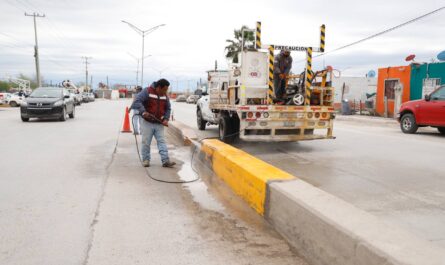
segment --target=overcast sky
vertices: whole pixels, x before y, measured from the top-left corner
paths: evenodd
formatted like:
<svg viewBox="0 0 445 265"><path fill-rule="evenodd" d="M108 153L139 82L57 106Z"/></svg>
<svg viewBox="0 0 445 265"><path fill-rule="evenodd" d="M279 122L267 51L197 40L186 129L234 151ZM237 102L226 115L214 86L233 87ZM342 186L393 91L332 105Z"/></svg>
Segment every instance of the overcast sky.
<svg viewBox="0 0 445 265"><path fill-rule="evenodd" d="M167 24L146 37L145 53L153 55L145 61L145 85L159 77L162 70L162 76L171 80L173 87L185 88L187 83L196 84L197 80L206 78L205 71L214 67L214 61L218 60L219 68L225 68L227 64L224 54L225 40L233 37L233 29L245 25L254 28L256 21L262 21L262 42L303 46L319 46L319 25L326 23L326 52L333 49L371 35L431 11L445 5L445 0L383 0L365 1L344 0L330 1L266 0L247 1L235 0L214 1L206 0L158 0L0 0L0 78L21 73L35 76L35 67L33 54L34 34L32 17L24 17L24 12L46 14L45 18L37 18L42 75L45 80L56 82L66 79L81 81L85 78L84 65L81 56L91 56L90 73L95 84L109 76L110 83L134 84L136 80L136 61L128 53L141 57L141 36L120 20L126 20L143 29L148 29L159 24ZM314 59L314 68L330 65L343 71L343 75L354 76L363 76L370 70L393 65L406 65L405 56L416 53L418 61L429 61L445 48L445 10L395 31L347 49ZM298 62L306 56L300 52L293 52L294 63L293 72L303 71L304 63Z"/></svg>

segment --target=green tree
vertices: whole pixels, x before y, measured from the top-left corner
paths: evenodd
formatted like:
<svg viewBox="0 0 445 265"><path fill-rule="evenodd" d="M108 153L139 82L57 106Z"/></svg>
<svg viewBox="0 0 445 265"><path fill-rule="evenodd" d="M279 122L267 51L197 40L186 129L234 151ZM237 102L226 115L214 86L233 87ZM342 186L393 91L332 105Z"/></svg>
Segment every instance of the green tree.
<svg viewBox="0 0 445 265"><path fill-rule="evenodd" d="M229 44L225 47L226 54L226 58L231 60L234 63L238 63L239 61L238 55L240 51L241 53L243 42L242 33L244 29L244 49L250 49L254 47L255 38L254 33L253 31L249 30L247 26L243 26L238 30L234 30L234 40L228 39L225 41Z"/></svg>
<svg viewBox="0 0 445 265"><path fill-rule="evenodd" d="M0 82L0 91L8 91L10 88L10 84L9 82L1 81Z"/></svg>
<svg viewBox="0 0 445 265"><path fill-rule="evenodd" d="M37 82L36 78L33 77L33 78L30 77L21 73L20 73L17 78L30 81L30 85L31 89L35 89L37 86ZM42 76L42 80L41 81L43 85L44 83L43 77Z"/></svg>

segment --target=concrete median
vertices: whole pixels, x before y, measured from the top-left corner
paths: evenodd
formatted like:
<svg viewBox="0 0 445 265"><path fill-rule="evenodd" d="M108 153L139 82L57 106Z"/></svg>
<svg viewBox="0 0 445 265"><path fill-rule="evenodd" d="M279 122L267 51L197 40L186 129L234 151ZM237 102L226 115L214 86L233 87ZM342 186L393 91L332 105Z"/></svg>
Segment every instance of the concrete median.
<svg viewBox="0 0 445 265"><path fill-rule="evenodd" d="M255 211L264 216L283 237L313 264L322 265L355 265L400 264L445 265L445 251L428 241L421 239L410 233L396 226L384 223L376 217L317 188L232 146L223 143L217 140L206 140L201 143L190 140L197 161L206 166L213 173L212 177L216 177L224 181L234 192L245 200ZM193 130L185 125L181 124L173 130ZM169 127L170 130L179 123L177 122ZM175 133L183 138L185 133Z"/></svg>

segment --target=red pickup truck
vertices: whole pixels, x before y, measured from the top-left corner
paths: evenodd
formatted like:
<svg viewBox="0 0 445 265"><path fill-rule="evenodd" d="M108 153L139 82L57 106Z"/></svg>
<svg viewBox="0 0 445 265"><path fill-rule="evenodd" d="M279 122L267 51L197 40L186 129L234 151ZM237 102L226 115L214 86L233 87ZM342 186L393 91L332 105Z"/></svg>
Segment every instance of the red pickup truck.
<svg viewBox="0 0 445 265"><path fill-rule="evenodd" d="M411 134L415 133L419 127L431 126L437 128L441 134L445 134L445 86L441 86L429 95L425 95L425 99L406 102L402 104L398 116L402 132Z"/></svg>

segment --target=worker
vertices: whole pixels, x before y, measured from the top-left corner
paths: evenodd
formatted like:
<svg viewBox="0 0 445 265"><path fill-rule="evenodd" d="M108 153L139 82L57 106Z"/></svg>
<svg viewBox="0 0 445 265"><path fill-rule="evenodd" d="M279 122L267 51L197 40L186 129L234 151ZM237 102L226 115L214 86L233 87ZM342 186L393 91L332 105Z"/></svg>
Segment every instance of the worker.
<svg viewBox="0 0 445 265"><path fill-rule="evenodd" d="M157 144L163 167L174 167L175 162L170 161L166 142L164 134L164 127L168 126L169 119L171 111L171 107L169 99L167 96L167 92L170 84L166 79L161 79L156 82L152 83L149 87L141 91L137 96L132 106L132 107L140 112L143 118L141 122L142 142L142 161L144 167L149 167L151 158L150 151L150 147L153 136L156 138Z"/></svg>
<svg viewBox="0 0 445 265"><path fill-rule="evenodd" d="M280 52L276 57L275 55L274 64L274 75L273 79L274 81L274 86L275 98L277 99L281 99L285 97L286 79L292 67L292 62L293 60L288 49L285 49L280 51Z"/></svg>

